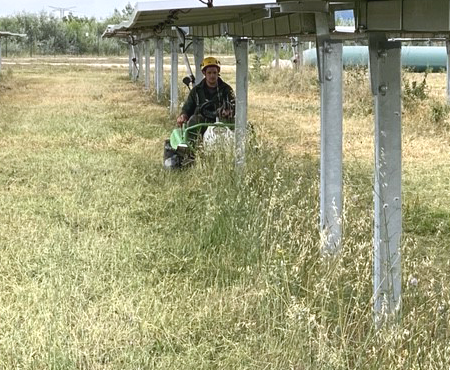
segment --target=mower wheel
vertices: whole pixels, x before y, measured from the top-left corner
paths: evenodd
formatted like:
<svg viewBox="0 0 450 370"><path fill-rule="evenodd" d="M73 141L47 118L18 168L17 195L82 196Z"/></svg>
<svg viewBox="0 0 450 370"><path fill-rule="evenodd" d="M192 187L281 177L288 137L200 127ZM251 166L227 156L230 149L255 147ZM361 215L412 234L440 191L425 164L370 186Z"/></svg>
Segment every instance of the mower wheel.
<svg viewBox="0 0 450 370"><path fill-rule="evenodd" d="M164 147L163 158L163 162L164 168L169 169L181 168L181 159L177 152L172 148L170 144L170 140L165 140Z"/></svg>

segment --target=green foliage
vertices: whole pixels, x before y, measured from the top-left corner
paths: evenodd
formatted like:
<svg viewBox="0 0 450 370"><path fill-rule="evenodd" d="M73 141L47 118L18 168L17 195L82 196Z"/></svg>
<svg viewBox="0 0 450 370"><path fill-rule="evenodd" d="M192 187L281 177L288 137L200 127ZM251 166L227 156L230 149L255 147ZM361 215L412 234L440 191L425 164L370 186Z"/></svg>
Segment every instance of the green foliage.
<svg viewBox="0 0 450 370"><path fill-rule="evenodd" d="M36 14L23 12L12 16L0 17L0 29L12 32L26 34L27 38L21 39L11 38L2 43L2 52L3 56L14 55L46 55L63 54L116 55L126 53L128 47L116 39L102 39L101 36L109 24L116 24L128 18L133 9L129 3L121 13L116 8L113 15L103 21L98 21L94 18L80 17L70 14L62 19L57 18L51 13L43 12Z"/></svg>
<svg viewBox="0 0 450 370"><path fill-rule="evenodd" d="M336 26L355 26L355 23L353 17L352 19L348 19L340 17L337 17L336 20Z"/></svg>
<svg viewBox="0 0 450 370"><path fill-rule="evenodd" d="M268 79L269 75L267 70L263 68L263 64L260 57L259 58L258 54L253 54L252 57L252 64L249 75L250 81L255 82L264 82Z"/></svg>
<svg viewBox="0 0 450 370"><path fill-rule="evenodd" d="M101 36L108 26L116 24L129 19L133 11L133 8L129 2L122 11L115 9L111 16L102 21L92 18L75 16L71 12L61 20L52 13L43 12L36 14L23 12L13 16L0 17L0 28L7 31L27 34L27 39L6 39L2 44L3 56L46 55L60 55L64 54L85 55L122 55L127 53L127 45L116 38L102 39ZM226 37L221 37L207 40L204 48L212 55L229 55L233 50L232 40ZM170 52L170 48L167 42L165 48L166 52ZM150 53L154 46L150 44Z"/></svg>
<svg viewBox="0 0 450 370"><path fill-rule="evenodd" d="M431 118L434 124L442 129L447 129L449 128L449 124L447 120L450 112L450 108L447 102L433 101L431 105Z"/></svg>
<svg viewBox="0 0 450 370"><path fill-rule="evenodd" d="M404 117L405 127L420 135L445 135L450 129L450 123L449 118L450 108L446 100L436 97L432 92L432 88L428 86L427 79L429 73L428 71L422 74L424 75L412 73L404 73L403 78L403 97ZM419 80L417 76L421 76Z"/></svg>
<svg viewBox="0 0 450 370"><path fill-rule="evenodd" d="M262 58L261 58L264 64L269 65L274 60L275 60L276 55L275 44L270 44L266 45L258 45L257 47L264 49L264 53L262 54ZM282 43L283 44L279 44L279 58L282 59L290 59L292 56L292 50L290 44L286 44Z"/></svg>
<svg viewBox="0 0 450 370"><path fill-rule="evenodd" d="M434 236L438 235L445 239L450 238L450 213L446 210L432 208L426 205L417 197L408 203L406 203L404 215L405 225L405 231L414 233L421 236Z"/></svg>
<svg viewBox="0 0 450 370"><path fill-rule="evenodd" d="M233 44L231 39L227 37L219 37L217 38L213 38L205 39L205 52L208 52L210 56L211 55L228 55L233 54Z"/></svg>
<svg viewBox="0 0 450 370"><path fill-rule="evenodd" d="M426 71L421 82L414 80L410 81L405 75L402 80L403 82L403 100L405 108L411 108L411 106L416 104L419 102L424 100L428 98L428 90L427 81L426 81L428 73Z"/></svg>
<svg viewBox="0 0 450 370"><path fill-rule="evenodd" d="M351 10L348 10L344 11L339 11L335 12L335 22L336 26L355 26L354 12Z"/></svg>

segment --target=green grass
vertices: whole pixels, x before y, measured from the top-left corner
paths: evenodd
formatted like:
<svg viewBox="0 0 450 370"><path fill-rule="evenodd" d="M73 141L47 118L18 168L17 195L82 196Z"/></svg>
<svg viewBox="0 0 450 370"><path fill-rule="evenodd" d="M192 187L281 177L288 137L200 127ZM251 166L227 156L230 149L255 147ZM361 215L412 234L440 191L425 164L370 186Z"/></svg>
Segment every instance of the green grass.
<svg viewBox="0 0 450 370"><path fill-rule="evenodd" d="M447 139L443 131L427 137L435 146L421 146L423 162L410 159L406 148L404 183L403 294L403 317L400 325L375 332L372 317L372 163L363 152L354 156L356 142L346 145L344 228L343 250L339 258L327 259L320 254L318 194L319 186L318 158L309 150L294 153L280 145L287 135L271 140L263 132L276 130L280 123L251 112L258 136L259 148L248 150L245 170L237 173L232 156L227 150L202 154L194 167L176 173L162 170L162 145L173 124L167 114L166 103L155 105L154 96L128 81L125 70L62 66L50 68L33 65L16 67L13 74L0 83L0 178L0 369L416 369L442 369L450 367L450 274L449 263L450 213L444 192L448 184L447 157L434 155ZM257 82L251 93L251 104L267 94ZM411 128L404 141L418 143L421 133ZM348 107L348 117L358 117L359 99ZM284 108L287 120L295 121L299 111ZM306 105L316 98L315 86L306 92ZM428 176L429 158L433 158L433 176ZM364 128L360 138L370 147L370 135L364 136ZM299 121L297 129L304 133L308 128ZM299 85L315 78L309 75ZM357 74L350 81L361 81ZM405 124L412 118L405 113Z"/></svg>

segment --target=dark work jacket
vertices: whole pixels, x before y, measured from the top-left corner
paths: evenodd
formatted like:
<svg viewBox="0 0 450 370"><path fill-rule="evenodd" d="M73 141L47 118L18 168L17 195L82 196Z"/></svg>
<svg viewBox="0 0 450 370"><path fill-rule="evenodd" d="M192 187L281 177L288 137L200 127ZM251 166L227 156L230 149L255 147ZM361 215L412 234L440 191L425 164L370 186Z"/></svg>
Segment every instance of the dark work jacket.
<svg viewBox="0 0 450 370"><path fill-rule="evenodd" d="M201 105L207 101L213 101L216 110L223 106L224 103L230 103L234 116L235 97L233 89L219 77L218 80L218 85L213 94L211 94L204 79L197 85L192 88L184 105L183 105L181 113L189 117L200 112L196 111L201 107Z"/></svg>

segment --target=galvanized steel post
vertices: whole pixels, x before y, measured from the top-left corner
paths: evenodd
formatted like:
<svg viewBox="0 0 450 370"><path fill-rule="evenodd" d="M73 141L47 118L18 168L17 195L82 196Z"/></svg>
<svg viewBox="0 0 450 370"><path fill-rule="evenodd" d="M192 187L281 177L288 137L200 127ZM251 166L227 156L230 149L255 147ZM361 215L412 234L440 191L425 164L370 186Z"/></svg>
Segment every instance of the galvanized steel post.
<svg viewBox="0 0 450 370"><path fill-rule="evenodd" d="M137 56L138 62L138 73L137 77L141 82L144 78L143 69L143 61L144 49L144 45L145 41L140 41L137 48L138 50L138 58Z"/></svg>
<svg viewBox="0 0 450 370"><path fill-rule="evenodd" d="M401 42L387 41L385 35L371 35L369 39L369 47L371 82L371 88L374 96L375 112L375 168L374 201L375 214L374 227L374 264L373 268L374 310L375 323L378 328L387 321L396 321L400 318L401 310L401 252L400 247L402 230L401 191Z"/></svg>
<svg viewBox="0 0 450 370"><path fill-rule="evenodd" d="M343 68L342 55L343 50L342 41L330 39L328 32L328 23L326 14L318 13L316 17L318 65L320 85L321 107L321 147L320 182L320 221L323 253L332 255L340 250L342 235L342 143L343 131L342 72Z"/></svg>
<svg viewBox="0 0 450 370"><path fill-rule="evenodd" d="M132 38L130 48L131 46L131 77L133 82L136 82L138 77L138 56L139 52L133 39Z"/></svg>
<svg viewBox="0 0 450 370"><path fill-rule="evenodd" d="M447 80L446 79L447 87L446 91L447 93L447 101L450 105L450 41L448 38L446 41L447 60L446 76Z"/></svg>
<svg viewBox="0 0 450 370"><path fill-rule="evenodd" d="M275 68L279 68L280 64L280 45L279 43L275 43L274 45L275 59Z"/></svg>
<svg viewBox="0 0 450 370"><path fill-rule="evenodd" d="M150 55L149 40L145 40L144 43L145 63L145 90L149 90L150 86Z"/></svg>
<svg viewBox="0 0 450 370"><path fill-rule="evenodd" d="M177 113L178 107L178 47L178 43L176 38L170 38L171 54L171 76L170 99L170 114L173 118Z"/></svg>
<svg viewBox="0 0 450 370"><path fill-rule="evenodd" d="M236 102L235 125L235 158L237 168L242 168L245 163L245 152L247 133L247 122L248 100L248 39L234 38L234 46L236 62Z"/></svg>
<svg viewBox="0 0 450 370"><path fill-rule="evenodd" d="M161 101L164 89L163 84L163 48L164 40L161 38L156 38L155 43L156 43L155 52L155 83L157 99L158 102Z"/></svg>
<svg viewBox="0 0 450 370"><path fill-rule="evenodd" d="M133 79L133 60L132 62L133 55L133 51L132 49L133 47L131 43L128 43L129 55L129 78L132 79Z"/></svg>
<svg viewBox="0 0 450 370"><path fill-rule="evenodd" d="M195 73L195 84L197 84L203 79L203 75L200 66L204 58L204 39L202 38L197 37L193 37L193 51L194 55Z"/></svg>

